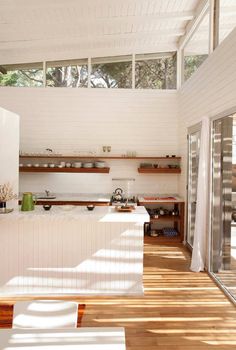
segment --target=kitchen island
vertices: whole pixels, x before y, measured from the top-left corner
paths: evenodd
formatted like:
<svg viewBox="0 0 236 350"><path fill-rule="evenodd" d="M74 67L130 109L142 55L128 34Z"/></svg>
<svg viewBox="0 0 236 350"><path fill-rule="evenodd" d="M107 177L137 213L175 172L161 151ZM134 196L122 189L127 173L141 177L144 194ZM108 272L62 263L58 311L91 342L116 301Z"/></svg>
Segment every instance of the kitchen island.
<svg viewBox="0 0 236 350"><path fill-rule="evenodd" d="M48 197L43 193L37 193L36 196L37 200L36 204L39 205L49 204L52 205L64 205L68 204L75 205L87 205L92 204L96 206L102 206L109 205L110 203L110 195L108 194L90 194L72 193L60 193L52 194L50 193ZM22 193L20 196L19 204L21 204Z"/></svg>
<svg viewBox="0 0 236 350"><path fill-rule="evenodd" d="M45 211L39 205L34 211L28 212L15 211L9 214L0 215L1 262L0 267L0 296L19 295L26 295L96 294L104 295L115 294L139 294L143 292L142 278L143 272L143 224L150 219L144 207L140 206L130 213L118 213L114 207L97 207L92 211L88 211L86 207L75 207L71 206L53 207L49 212Z"/></svg>

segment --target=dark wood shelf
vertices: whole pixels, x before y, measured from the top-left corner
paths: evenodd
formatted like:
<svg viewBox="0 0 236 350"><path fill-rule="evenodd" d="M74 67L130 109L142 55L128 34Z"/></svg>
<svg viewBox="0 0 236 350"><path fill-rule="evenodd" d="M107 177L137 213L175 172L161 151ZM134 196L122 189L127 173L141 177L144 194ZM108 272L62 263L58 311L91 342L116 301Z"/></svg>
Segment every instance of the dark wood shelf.
<svg viewBox="0 0 236 350"><path fill-rule="evenodd" d="M23 159L34 159L32 158L39 159L51 159L55 158L66 159L70 159L74 158L79 159L95 159L93 160L102 159L112 159L133 160L148 159L167 160L181 160L181 157L169 157L149 156L139 156L135 157L115 156L92 156L68 155L69 156L61 155L48 155L50 156L44 155L20 155L20 158Z"/></svg>
<svg viewBox="0 0 236 350"><path fill-rule="evenodd" d="M33 167L20 167L19 170L21 172L37 173L41 172L48 173L91 173L109 173L110 169L111 168L106 167L102 168L65 168L67 167L60 168L56 167L52 168L48 167L37 167L31 166Z"/></svg>
<svg viewBox="0 0 236 350"><path fill-rule="evenodd" d="M179 221L181 219L180 216L168 215L162 215L164 216L160 216L157 218L150 218L150 221L151 223L161 221Z"/></svg>
<svg viewBox="0 0 236 350"><path fill-rule="evenodd" d="M144 243L149 244L149 243L152 244L154 240L155 241L159 243L168 244L178 243L182 243L183 240L180 234L176 235L178 236L169 237L162 235L154 237L153 237L149 235L145 235L144 238Z"/></svg>
<svg viewBox="0 0 236 350"><path fill-rule="evenodd" d="M183 202L172 202L173 208L177 209L178 207L179 215L165 215L161 216L161 214L158 218L154 218L150 217L150 221L144 224L144 233L146 233L154 228L152 225L155 225L155 223L159 223L159 229L160 229L166 226L172 226L178 233L178 235L176 236L166 236L162 234L156 237L148 236L144 235L152 240L156 240L159 244L161 242L165 243L170 242L182 242L184 239L184 224L185 220L184 217L184 213L185 203ZM146 206L147 208L149 203L143 203L142 205ZM161 202L164 204L170 204L170 201L169 203ZM157 207L159 203L154 203ZM167 225L167 224L169 220L169 224Z"/></svg>
<svg viewBox="0 0 236 350"><path fill-rule="evenodd" d="M153 174L159 174L163 173L172 174L177 174L181 173L181 169L179 168L138 168L138 172L140 173Z"/></svg>

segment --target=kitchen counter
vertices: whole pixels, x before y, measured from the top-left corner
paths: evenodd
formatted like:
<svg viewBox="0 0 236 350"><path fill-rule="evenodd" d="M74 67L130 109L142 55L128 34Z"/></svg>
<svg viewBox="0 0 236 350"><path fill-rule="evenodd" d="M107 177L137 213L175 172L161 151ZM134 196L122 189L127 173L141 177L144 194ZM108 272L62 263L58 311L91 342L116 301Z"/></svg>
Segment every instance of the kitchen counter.
<svg viewBox="0 0 236 350"><path fill-rule="evenodd" d="M35 207L35 210L26 212L18 210L16 210L11 213L4 215L0 215L0 224L6 221L12 220L26 220L33 221L42 218L55 220L60 219L77 220L82 221L110 223L115 222L113 223L131 222L140 223L149 221L149 215L146 210L143 206L137 206L134 211L130 212L118 212L115 208L115 206L103 207L97 207L90 211L86 207L74 206L54 206L49 211L45 211L42 207Z"/></svg>
<svg viewBox="0 0 236 350"><path fill-rule="evenodd" d="M36 207L35 211L29 212L16 211L5 215L0 215L0 231L1 247L0 282L0 292L1 296L18 295L55 295L76 294L88 295L92 294L107 295L114 295L139 294L143 293L142 277L143 271L143 223L149 220L149 216L144 207L138 207L131 213L117 213L114 207L95 207L93 211L89 211L84 207L54 207L48 211L44 211L42 207Z"/></svg>
<svg viewBox="0 0 236 350"><path fill-rule="evenodd" d="M37 197L46 197L45 193L36 193L35 195L38 199L36 204L41 205L45 204L58 205L70 204L79 205L86 205L92 203L96 205L109 205L110 201L110 195L108 194L78 194L57 193L53 193L49 195L57 197L53 199L49 198L39 198ZM20 198L19 203L21 203L21 194Z"/></svg>
<svg viewBox="0 0 236 350"><path fill-rule="evenodd" d="M184 203L184 200L180 197L178 195L172 194L162 195L156 194L158 195L154 195L150 194L152 195L139 195L137 198L139 203L145 205L145 204L149 204L168 203Z"/></svg>

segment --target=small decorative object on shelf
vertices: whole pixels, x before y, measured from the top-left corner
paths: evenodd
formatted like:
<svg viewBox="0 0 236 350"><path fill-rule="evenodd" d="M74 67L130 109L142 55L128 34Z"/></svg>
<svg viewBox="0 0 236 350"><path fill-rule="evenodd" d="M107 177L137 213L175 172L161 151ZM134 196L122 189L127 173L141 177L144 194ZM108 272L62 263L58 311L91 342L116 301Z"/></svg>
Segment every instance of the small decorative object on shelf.
<svg viewBox="0 0 236 350"><path fill-rule="evenodd" d="M7 209L6 206L6 202L12 200L17 199L17 195L13 193L13 189L10 183L6 183L2 185L0 185L0 213L8 213L13 211L13 209Z"/></svg>

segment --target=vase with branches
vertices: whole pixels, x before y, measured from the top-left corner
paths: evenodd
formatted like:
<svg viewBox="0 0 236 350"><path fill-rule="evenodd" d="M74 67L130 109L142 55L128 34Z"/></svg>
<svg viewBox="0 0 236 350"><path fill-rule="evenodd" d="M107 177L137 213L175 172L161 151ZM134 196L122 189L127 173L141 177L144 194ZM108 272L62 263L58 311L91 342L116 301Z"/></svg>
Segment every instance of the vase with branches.
<svg viewBox="0 0 236 350"><path fill-rule="evenodd" d="M6 202L12 200L17 199L17 195L13 193L13 188L10 183L6 183L2 185L0 183L0 208L1 212L5 212L6 210Z"/></svg>

